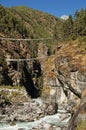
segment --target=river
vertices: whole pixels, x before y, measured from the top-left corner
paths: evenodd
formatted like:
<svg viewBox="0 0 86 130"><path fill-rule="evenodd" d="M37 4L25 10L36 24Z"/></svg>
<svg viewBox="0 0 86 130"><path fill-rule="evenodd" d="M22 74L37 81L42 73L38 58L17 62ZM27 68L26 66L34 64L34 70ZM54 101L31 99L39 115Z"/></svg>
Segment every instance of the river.
<svg viewBox="0 0 86 130"><path fill-rule="evenodd" d="M0 130L20 130L18 129L25 130L33 130L31 129L36 128L36 130L41 130L42 126L43 128L43 130L47 130L50 128L48 127L54 126L55 127L59 127L66 126L68 122L71 117L71 114L66 112L66 110L58 110L56 114L54 115L48 115L43 117L38 120L37 119L31 122L15 122L14 125L13 125L9 123L0 123ZM36 101L39 102L39 100Z"/></svg>

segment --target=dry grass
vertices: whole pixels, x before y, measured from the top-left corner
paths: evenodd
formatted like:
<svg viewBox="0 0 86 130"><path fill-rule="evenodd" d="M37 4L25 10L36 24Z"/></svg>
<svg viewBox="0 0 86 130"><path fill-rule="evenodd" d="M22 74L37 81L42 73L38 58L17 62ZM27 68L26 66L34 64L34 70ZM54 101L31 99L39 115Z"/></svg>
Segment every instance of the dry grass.
<svg viewBox="0 0 86 130"><path fill-rule="evenodd" d="M56 60L61 60L63 57L63 61L65 57L68 61L69 65L71 65L72 68L72 66L76 67L80 72L86 71L84 69L83 71L83 66L86 66L86 51L83 45L82 44L84 43L80 43L79 40L77 40L73 41L69 42L69 41L65 43L62 43L62 45L60 49L58 51L57 49L55 54L56 56Z"/></svg>

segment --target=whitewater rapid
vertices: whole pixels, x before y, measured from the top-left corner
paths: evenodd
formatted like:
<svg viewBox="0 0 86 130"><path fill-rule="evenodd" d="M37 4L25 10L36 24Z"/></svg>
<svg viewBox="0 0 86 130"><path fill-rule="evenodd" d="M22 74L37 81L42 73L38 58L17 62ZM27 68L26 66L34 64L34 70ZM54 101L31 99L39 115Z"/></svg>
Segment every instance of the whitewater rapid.
<svg viewBox="0 0 86 130"><path fill-rule="evenodd" d="M41 118L37 120L37 119L31 122L15 122L13 126L10 125L10 123L0 123L0 130L17 130L21 128L26 130L30 130L34 128L39 126L40 125L53 125L57 127L61 126L65 126L68 122L71 117L71 114L66 112L66 110L61 110L59 109L55 115L48 115ZM41 106L41 102L42 103L40 99L36 99L35 101L40 103Z"/></svg>

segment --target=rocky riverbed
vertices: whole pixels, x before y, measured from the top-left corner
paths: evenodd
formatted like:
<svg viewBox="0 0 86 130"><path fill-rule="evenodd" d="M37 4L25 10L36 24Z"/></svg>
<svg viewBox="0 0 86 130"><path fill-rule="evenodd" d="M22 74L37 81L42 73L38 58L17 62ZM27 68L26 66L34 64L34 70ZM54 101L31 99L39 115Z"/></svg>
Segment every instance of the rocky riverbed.
<svg viewBox="0 0 86 130"><path fill-rule="evenodd" d="M43 117L46 115L50 115L55 114L57 109L54 107L57 107L56 104L42 104L39 98L37 102L34 98L34 100L30 100L30 98L28 102L24 102L23 104L23 102L12 104L14 105L7 105L3 107L1 107L0 112L1 113L0 116L0 121L3 122L18 121L33 121Z"/></svg>
<svg viewBox="0 0 86 130"><path fill-rule="evenodd" d="M57 105L55 104L44 104L41 99L29 99L29 101L27 102L22 103L24 102L22 102L17 104L11 105L7 105L1 108L0 111L0 123L1 121L0 126L1 124L0 130L8 130L12 129L19 130L58 130L56 129L61 130L66 129L68 121L70 118L70 114L63 110L60 110L59 112ZM55 106L56 108L57 106L57 112L56 110ZM6 125L7 123L7 127Z"/></svg>

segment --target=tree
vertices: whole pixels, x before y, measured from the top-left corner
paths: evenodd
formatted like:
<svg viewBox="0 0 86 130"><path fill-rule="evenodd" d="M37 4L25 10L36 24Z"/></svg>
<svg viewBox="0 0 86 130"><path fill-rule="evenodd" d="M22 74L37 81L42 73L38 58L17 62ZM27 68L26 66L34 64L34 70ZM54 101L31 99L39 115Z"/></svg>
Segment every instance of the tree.
<svg viewBox="0 0 86 130"><path fill-rule="evenodd" d="M4 7L1 5L0 6L0 20L6 13Z"/></svg>
<svg viewBox="0 0 86 130"><path fill-rule="evenodd" d="M65 39L72 36L73 30L73 19L71 15L70 15L68 19L65 21L64 20L63 29L63 36Z"/></svg>
<svg viewBox="0 0 86 130"><path fill-rule="evenodd" d="M75 35L76 37L81 36L85 36L86 34L86 9L81 9L80 12L76 11L75 14L74 26L73 31L74 29Z"/></svg>

